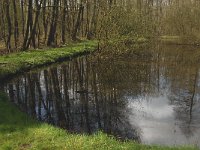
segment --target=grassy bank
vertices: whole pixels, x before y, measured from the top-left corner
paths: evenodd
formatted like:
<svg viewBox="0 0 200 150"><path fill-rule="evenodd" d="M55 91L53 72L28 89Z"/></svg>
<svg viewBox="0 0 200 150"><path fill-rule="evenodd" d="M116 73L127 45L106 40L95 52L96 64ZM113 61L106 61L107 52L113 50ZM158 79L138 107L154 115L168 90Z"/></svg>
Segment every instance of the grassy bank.
<svg viewBox="0 0 200 150"><path fill-rule="evenodd" d="M137 37L123 36L119 36L121 37L117 37L109 40L105 40L107 41L101 40L103 41L105 42L103 43L115 45L117 44L121 44L123 43L126 44L130 44L128 45L133 44L137 44L135 45L147 43L149 42L149 39L144 37Z"/></svg>
<svg viewBox="0 0 200 150"><path fill-rule="evenodd" d="M97 46L97 42L95 41L87 41L83 42L74 44L71 44L65 47L59 48L54 48L46 50L42 49L43 50L30 50L25 52L21 52L4 56L0 56L0 79L4 78L17 73L32 69L33 68L47 64L49 64L68 58L82 54L92 51L94 51L96 46Z"/></svg>
<svg viewBox="0 0 200 150"><path fill-rule="evenodd" d="M188 45L199 46L200 42L200 40L198 38L194 37L184 36L186 37L182 36L184 37L178 36L169 36L165 35L167 36L160 36L159 40L164 43L168 44L181 45Z"/></svg>
<svg viewBox="0 0 200 150"><path fill-rule="evenodd" d="M196 148L180 147L174 148L154 146L148 146L131 142L122 142L118 141L111 137L109 137L105 134L101 133L100 132L92 135L80 135L67 133L65 130L54 127L45 123L41 123L28 117L27 115L21 112L12 104L8 100L5 94L0 93L0 150L59 150L88 150L99 149L103 150L108 149L117 149L119 150L124 149L129 150L127 149L134 150L193 150Z"/></svg>

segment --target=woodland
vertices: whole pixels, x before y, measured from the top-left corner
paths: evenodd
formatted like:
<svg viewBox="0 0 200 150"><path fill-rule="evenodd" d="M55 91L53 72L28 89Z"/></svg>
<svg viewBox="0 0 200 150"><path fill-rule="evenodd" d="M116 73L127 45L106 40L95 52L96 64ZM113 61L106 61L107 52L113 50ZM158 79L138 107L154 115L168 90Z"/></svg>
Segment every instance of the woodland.
<svg viewBox="0 0 200 150"><path fill-rule="evenodd" d="M82 39L90 39L104 40L118 38L124 36L130 38L141 38L141 37L149 39L161 37L168 40L171 39L180 39L184 42L188 41L193 44L197 44L200 37L200 0L0 0L0 50L5 52L19 51L24 51L31 48L32 49L48 47L58 47L74 41L78 41Z"/></svg>
<svg viewBox="0 0 200 150"><path fill-rule="evenodd" d="M200 91L200 75L199 71L200 53L200 0L0 0L0 149L5 150L45 150L92 150L96 149L101 150L109 149L146 150L198 150L200 146L200 103L199 99Z"/></svg>

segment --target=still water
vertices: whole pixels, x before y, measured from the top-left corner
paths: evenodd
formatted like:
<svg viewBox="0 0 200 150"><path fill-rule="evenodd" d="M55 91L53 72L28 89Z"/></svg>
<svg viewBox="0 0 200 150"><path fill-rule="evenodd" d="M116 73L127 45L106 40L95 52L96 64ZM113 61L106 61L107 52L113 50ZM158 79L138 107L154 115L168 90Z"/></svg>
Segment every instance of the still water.
<svg viewBox="0 0 200 150"><path fill-rule="evenodd" d="M45 68L28 72L11 80L4 85L4 90L8 93L10 100L18 106L23 111L39 120L47 122L65 129L73 133L93 133L100 130L121 139L132 139L147 144L172 145L180 145L191 144L200 146L200 71L198 49L194 47L165 45L156 44L156 46L147 46L140 48L124 48L122 52L117 52L120 46L113 48L109 47L101 50L93 54L77 58ZM111 54L106 49L112 50Z"/></svg>

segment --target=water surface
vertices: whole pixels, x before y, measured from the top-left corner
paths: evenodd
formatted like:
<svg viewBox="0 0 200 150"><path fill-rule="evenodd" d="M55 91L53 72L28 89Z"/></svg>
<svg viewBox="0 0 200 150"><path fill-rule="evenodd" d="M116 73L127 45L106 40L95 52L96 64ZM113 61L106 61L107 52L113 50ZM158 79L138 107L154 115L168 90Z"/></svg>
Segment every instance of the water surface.
<svg viewBox="0 0 200 150"><path fill-rule="evenodd" d="M4 90L8 93L10 100L18 106L23 111L39 120L47 122L76 133L93 133L100 130L121 139L131 139L148 144L173 145L179 145L192 144L200 146L200 86L198 49L193 47L185 46L162 45L158 44L157 45L140 48L135 49L131 47L125 48L124 52L116 52L116 46L111 53L103 49L99 52L87 56L81 57L42 69L32 71L19 76L11 80L4 85Z"/></svg>

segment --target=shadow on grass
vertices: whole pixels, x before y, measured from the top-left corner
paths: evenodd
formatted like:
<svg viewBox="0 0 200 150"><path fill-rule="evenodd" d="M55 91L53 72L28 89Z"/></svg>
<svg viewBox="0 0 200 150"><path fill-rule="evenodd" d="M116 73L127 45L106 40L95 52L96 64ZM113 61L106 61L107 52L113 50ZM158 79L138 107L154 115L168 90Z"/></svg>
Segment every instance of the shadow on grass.
<svg viewBox="0 0 200 150"><path fill-rule="evenodd" d="M4 93L0 91L0 134L9 134L15 132L24 132L29 128L39 127L42 124L32 119L27 115L19 110L15 105L11 103L5 93Z"/></svg>

